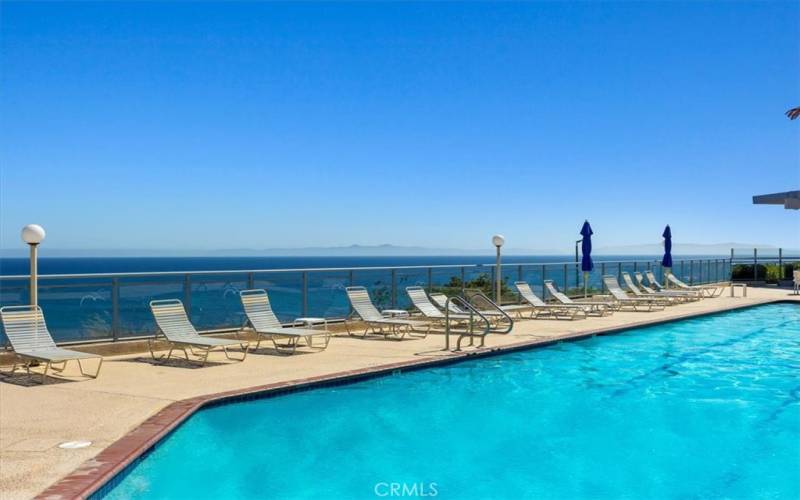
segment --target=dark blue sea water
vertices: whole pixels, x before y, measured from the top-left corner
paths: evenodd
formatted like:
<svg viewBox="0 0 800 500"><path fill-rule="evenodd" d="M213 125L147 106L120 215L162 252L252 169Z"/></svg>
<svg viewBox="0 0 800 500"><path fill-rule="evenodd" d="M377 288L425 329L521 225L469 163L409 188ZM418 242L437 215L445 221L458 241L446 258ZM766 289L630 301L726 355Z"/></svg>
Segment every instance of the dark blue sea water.
<svg viewBox="0 0 800 500"><path fill-rule="evenodd" d="M39 274L71 274L96 273L231 270L299 269L312 268L369 267L493 264L495 259L491 254L486 256L405 256L367 257L363 256L343 257L141 257L43 258L39 260ZM0 275L22 275L29 273L29 263L27 258L0 258ZM559 256L503 256L503 263L525 263L570 262L574 260L574 255L561 255ZM656 256L599 256L597 260L637 260L656 259Z"/></svg>

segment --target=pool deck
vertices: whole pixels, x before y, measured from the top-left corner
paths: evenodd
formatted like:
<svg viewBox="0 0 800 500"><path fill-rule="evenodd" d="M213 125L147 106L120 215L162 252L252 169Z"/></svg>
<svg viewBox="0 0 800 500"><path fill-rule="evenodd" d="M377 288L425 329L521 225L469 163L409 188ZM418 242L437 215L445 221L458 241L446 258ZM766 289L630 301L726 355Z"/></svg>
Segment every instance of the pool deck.
<svg viewBox="0 0 800 500"><path fill-rule="evenodd" d="M107 357L99 378L95 380L71 379L67 381L56 380L46 385L30 384L24 375L0 375L0 489L3 499L29 498L43 492L47 498L69 498L102 475L108 476L140 449L153 441L204 403L221 395L261 390L395 369L411 364L425 364L467 355L442 352L444 336L435 332L424 339L394 341L375 338L359 339L340 334L332 339L327 351L286 356L276 355L267 349L249 353L244 363L227 361L220 353L212 353L206 367L188 367L185 362L154 365L145 353ZM784 289L749 288L747 298L729 296L728 290L720 297L671 307L655 312L617 312L610 316L571 321L547 320L525 320L517 322L512 334L487 336L486 349L504 350L562 339L612 332L620 329L773 301L800 301L799 297ZM58 448L60 442L88 439L93 444L87 448L71 450ZM66 373L73 374L77 371L70 365ZM467 348L464 353L475 353L475 349Z"/></svg>

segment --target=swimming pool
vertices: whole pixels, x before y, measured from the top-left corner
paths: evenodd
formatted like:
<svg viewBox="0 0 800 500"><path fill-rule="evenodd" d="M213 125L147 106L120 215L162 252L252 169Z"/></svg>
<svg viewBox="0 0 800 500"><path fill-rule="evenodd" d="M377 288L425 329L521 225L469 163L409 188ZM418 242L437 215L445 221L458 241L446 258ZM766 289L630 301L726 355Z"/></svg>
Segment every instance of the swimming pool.
<svg viewBox="0 0 800 500"><path fill-rule="evenodd" d="M433 496L448 498L799 498L800 491L800 305L774 304L692 319L434 368L252 401L225 404L199 411L128 471L124 478L106 494L108 498L373 498L405 496Z"/></svg>

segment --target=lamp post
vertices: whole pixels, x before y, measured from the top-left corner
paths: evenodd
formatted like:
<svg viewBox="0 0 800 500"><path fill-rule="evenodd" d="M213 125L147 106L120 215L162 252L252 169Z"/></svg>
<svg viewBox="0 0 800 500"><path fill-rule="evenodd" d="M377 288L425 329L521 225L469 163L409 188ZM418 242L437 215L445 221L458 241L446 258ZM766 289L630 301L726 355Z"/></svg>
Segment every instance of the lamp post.
<svg viewBox="0 0 800 500"><path fill-rule="evenodd" d="M34 307L38 305L38 268L37 264L38 254L38 246L45 237L45 231L40 225L30 224L24 227L21 234L22 240L30 246L30 304Z"/></svg>
<svg viewBox="0 0 800 500"><path fill-rule="evenodd" d="M492 242L496 249L496 281L495 300L499 306L502 300L501 293L502 274L501 265L501 248L505 242L505 238L501 235L497 234L492 237Z"/></svg>
<svg viewBox="0 0 800 500"><path fill-rule="evenodd" d="M575 241L575 260L576 264L580 263L579 250L579 245L583 242L583 238L582 238ZM576 288L580 287L579 286L579 279L577 271L577 264L576 267L576 274L575 278ZM584 282L585 280L585 274L584 276Z"/></svg>

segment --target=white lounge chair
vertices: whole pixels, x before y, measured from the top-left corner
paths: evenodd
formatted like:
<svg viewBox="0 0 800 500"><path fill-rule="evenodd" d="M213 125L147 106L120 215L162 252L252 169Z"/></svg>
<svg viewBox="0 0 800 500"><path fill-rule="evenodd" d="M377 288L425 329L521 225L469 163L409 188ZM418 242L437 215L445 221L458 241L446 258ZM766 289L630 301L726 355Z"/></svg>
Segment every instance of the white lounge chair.
<svg viewBox="0 0 800 500"><path fill-rule="evenodd" d="M448 297L443 293L431 293L429 296L434 303L442 309L449 309L450 312L456 314L469 314L469 312L459 307L456 303L451 301L448 305Z"/></svg>
<svg viewBox="0 0 800 500"><path fill-rule="evenodd" d="M442 326L446 319L446 315L430 300L424 288L419 286L410 286L405 289L414 306L426 319ZM452 309L450 309L449 319L461 323L469 321L470 317L468 313L456 312Z"/></svg>
<svg viewBox="0 0 800 500"><path fill-rule="evenodd" d="M544 285L549 294L551 295L562 304L567 305L576 305L584 308L587 315L604 316L613 313L613 301L599 300L592 300L584 299L577 301L573 300L565 294L558 290L552 280L545 280Z"/></svg>
<svg viewBox="0 0 800 500"><path fill-rule="evenodd" d="M624 271L622 273L623 281L628 291L635 297L646 297L652 299L663 306L675 305L679 302L684 301L683 297L677 297L672 295L654 294L647 294L644 292L634 283L632 278L628 272Z"/></svg>
<svg viewBox="0 0 800 500"><path fill-rule="evenodd" d="M541 300L533 291L528 283L524 281L516 281L514 285L522 298L527 303L532 307L532 312L531 317L536 318L545 317L559 319L566 319L571 320L580 317L586 318L588 312L581 305L555 304L548 304Z"/></svg>
<svg viewBox="0 0 800 500"><path fill-rule="evenodd" d="M661 304L662 300L644 297L631 297L620 287L616 277L612 275L605 275L603 279L604 284L610 293L619 304L620 308L629 308L634 311L647 311L660 310L665 307Z"/></svg>
<svg viewBox="0 0 800 500"><path fill-rule="evenodd" d="M634 275L638 288L646 294L646 295L676 297L685 302L690 301L695 301L701 299L702 295L692 291L660 290L656 290L645 284L644 277L641 272L636 271Z"/></svg>
<svg viewBox="0 0 800 500"><path fill-rule="evenodd" d="M701 291L706 298L714 298L720 296L728 285L727 283L723 283L702 285L689 285L680 280L673 273L668 273L667 279L681 290Z"/></svg>
<svg viewBox="0 0 800 500"><path fill-rule="evenodd" d="M796 295L800 294L800 270L793 270L793 293Z"/></svg>
<svg viewBox="0 0 800 500"><path fill-rule="evenodd" d="M158 338L158 334L147 342L153 359L168 361L175 349L182 350L188 362L192 361L186 349L199 359L201 367L205 364L211 350L219 348L223 351L227 359L239 361L245 361L250 342L233 339L229 339L205 336L201 336L196 330L188 318L182 302L177 299L167 299L150 301L150 307L159 330L169 344L169 353L165 356L156 357L154 350L154 343ZM241 358L231 357L228 351L229 346L242 348L243 354Z"/></svg>
<svg viewBox="0 0 800 500"><path fill-rule="evenodd" d="M309 328L284 327L273 312L266 289L253 289L240 291L240 297L247 319L257 336L256 350L260 347L261 340L271 340L277 352L289 354L294 353L301 339L305 340L309 348L314 348L313 337L323 337L324 341L321 347L315 349L320 350L325 350L329 344L331 336L329 330L317 330Z"/></svg>
<svg viewBox="0 0 800 500"><path fill-rule="evenodd" d="M66 367L67 361L77 361L81 375L91 378L97 378L103 363L103 356L59 348L55 343L47 328L42 310L39 306L25 305L21 306L8 306L0 308L0 314L6 335L14 351L15 361L11 369L12 374L20 364L24 367L29 377L32 377L31 366L44 363L44 369L41 375L41 383L45 385L49 369L60 374ZM94 375L84 371L81 361L88 359L100 359Z"/></svg>
<svg viewBox="0 0 800 500"><path fill-rule="evenodd" d="M430 322L415 321L406 319L385 317L372 303L366 288L359 286L345 288L348 298L355 312L367 327L362 337L370 332L399 340L406 335L424 337L430 332L432 326ZM349 320L344 323L349 334L353 335L349 326ZM421 330L425 331L421 334L414 334Z"/></svg>
<svg viewBox="0 0 800 500"><path fill-rule="evenodd" d="M698 290L695 291L691 290L669 290L662 286L656 278L653 272L648 270L649 271L645 271L645 275L647 278L649 287L656 291L663 292L667 291L679 293L684 293L696 299L702 299L703 295L702 291Z"/></svg>
<svg viewBox="0 0 800 500"><path fill-rule="evenodd" d="M470 312L462 308L456 303L452 301L448 302L448 297L443 293L431 293L429 296L432 301L442 310L449 309L451 313L469 316ZM499 311L495 310L480 310L481 314L485 316L492 321L501 321L505 319L506 315Z"/></svg>

